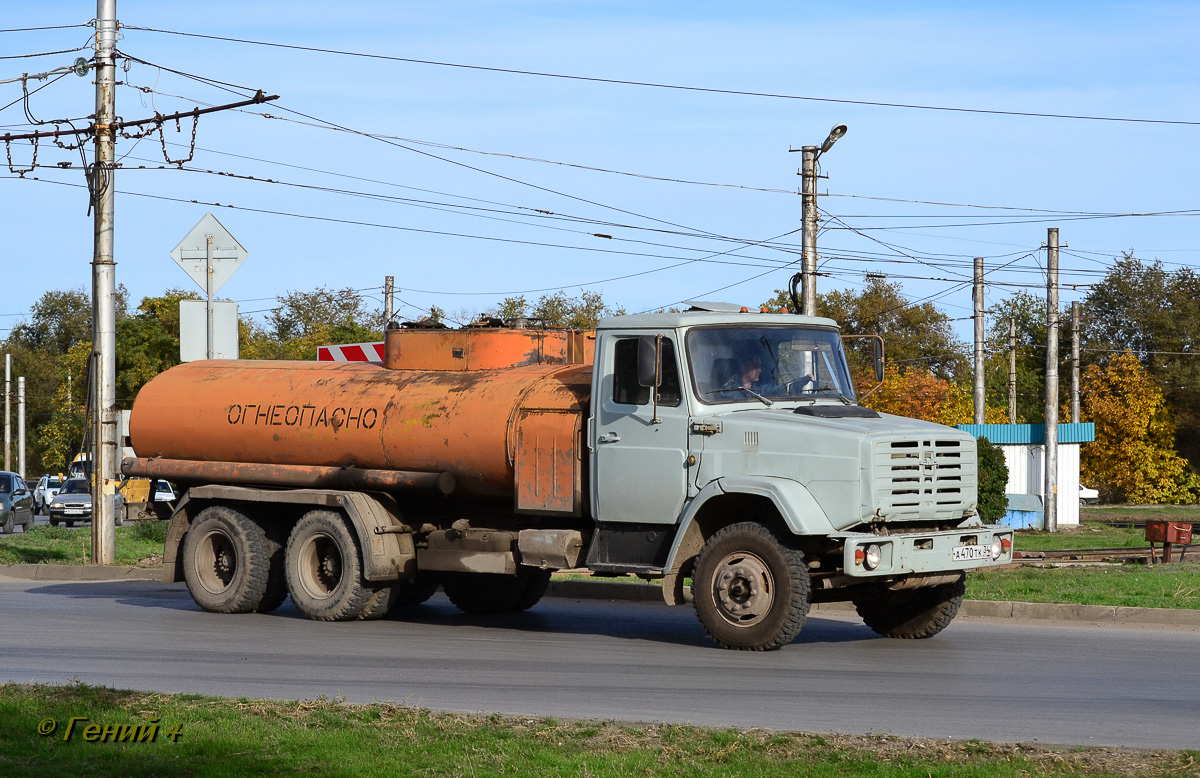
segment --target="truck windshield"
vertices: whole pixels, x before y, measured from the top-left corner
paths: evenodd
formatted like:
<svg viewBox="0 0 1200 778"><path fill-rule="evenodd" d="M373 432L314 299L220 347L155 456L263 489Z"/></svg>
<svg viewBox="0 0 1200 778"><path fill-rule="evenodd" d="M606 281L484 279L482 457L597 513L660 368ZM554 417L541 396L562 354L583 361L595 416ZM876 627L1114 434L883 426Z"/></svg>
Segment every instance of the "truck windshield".
<svg viewBox="0 0 1200 778"><path fill-rule="evenodd" d="M759 399L768 401L827 397L853 403L855 397L838 334L833 330L786 327L747 327L699 327L690 331L686 340L693 383L701 401L708 403L723 403Z"/></svg>

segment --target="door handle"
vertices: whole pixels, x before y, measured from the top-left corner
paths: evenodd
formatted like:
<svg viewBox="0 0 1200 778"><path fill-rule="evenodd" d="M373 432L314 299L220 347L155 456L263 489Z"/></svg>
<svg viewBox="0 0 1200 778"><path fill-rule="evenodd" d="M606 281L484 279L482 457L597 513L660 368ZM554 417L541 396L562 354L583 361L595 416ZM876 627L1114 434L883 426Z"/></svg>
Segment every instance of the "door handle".
<svg viewBox="0 0 1200 778"><path fill-rule="evenodd" d="M620 438L618 434L614 432L610 432L600 436L597 440L597 443L603 444L610 443L615 443L620 441Z"/></svg>

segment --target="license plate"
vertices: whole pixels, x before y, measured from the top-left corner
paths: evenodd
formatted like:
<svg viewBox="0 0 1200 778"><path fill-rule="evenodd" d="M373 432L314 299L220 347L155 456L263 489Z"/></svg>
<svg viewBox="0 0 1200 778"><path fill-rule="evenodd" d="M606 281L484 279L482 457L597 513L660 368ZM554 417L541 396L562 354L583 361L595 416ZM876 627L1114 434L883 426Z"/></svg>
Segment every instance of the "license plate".
<svg viewBox="0 0 1200 778"><path fill-rule="evenodd" d="M67 509L63 512L70 515L77 515L87 513L86 509Z"/></svg>
<svg viewBox="0 0 1200 778"><path fill-rule="evenodd" d="M957 562L961 561L988 560L991 558L990 547L982 545L969 545L965 546L958 546L953 548L953 560Z"/></svg>

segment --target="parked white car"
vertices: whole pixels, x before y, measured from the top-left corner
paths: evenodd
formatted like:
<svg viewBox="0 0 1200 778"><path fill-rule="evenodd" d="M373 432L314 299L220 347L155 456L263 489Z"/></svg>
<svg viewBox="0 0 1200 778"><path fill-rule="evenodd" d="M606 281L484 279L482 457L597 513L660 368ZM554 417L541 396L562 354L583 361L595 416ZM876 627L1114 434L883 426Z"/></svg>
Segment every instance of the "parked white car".
<svg viewBox="0 0 1200 778"><path fill-rule="evenodd" d="M57 475L44 474L39 480L33 492L34 502L35 507L34 510L35 514L39 513L46 512L49 504L57 494L61 487L62 478Z"/></svg>
<svg viewBox="0 0 1200 778"><path fill-rule="evenodd" d="M1080 485L1079 494L1080 506L1095 504L1099 502L1099 494L1098 490L1090 488Z"/></svg>

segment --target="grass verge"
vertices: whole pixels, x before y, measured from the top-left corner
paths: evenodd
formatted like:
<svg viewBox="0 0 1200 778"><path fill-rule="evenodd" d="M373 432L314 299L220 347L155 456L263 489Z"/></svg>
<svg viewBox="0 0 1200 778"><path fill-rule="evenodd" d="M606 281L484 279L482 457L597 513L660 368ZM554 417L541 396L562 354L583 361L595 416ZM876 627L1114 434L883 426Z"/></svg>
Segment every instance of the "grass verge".
<svg viewBox="0 0 1200 778"><path fill-rule="evenodd" d="M972 572L967 577L966 599L1183 609L1200 609L1200 562L1166 565L1119 565L1047 568L1027 567L991 572Z"/></svg>
<svg viewBox="0 0 1200 778"><path fill-rule="evenodd" d="M91 557L91 527L73 528L38 525L18 534L0 536L0 564L89 564ZM115 545L115 565L152 567L161 565L166 522L144 521L116 528Z"/></svg>
<svg viewBox="0 0 1200 778"><path fill-rule="evenodd" d="M140 693L80 685L56 686L0 685L0 720L5 721L5 737L0 740L0 769L5 775L186 776L301 775L332 776L414 775L429 776L531 775L546 776L779 776L993 776L1196 776L1200 752L1087 748L1055 750L1031 744L1001 744L876 736L817 735L749 730L719 730L677 725L647 725L439 713L397 704L348 705L336 700L289 702ZM152 719L159 720L155 742L112 742L97 738L124 727L149 727ZM87 717L75 723L69 740L64 741L70 717ZM87 741L87 725L97 725Z"/></svg>
<svg viewBox="0 0 1200 778"><path fill-rule="evenodd" d="M1018 551L1070 550L1100 548L1145 548L1149 545L1145 538L1145 529L1128 526L1116 526L1105 523L1089 521L1076 526L1064 526L1054 533L1032 530L1021 530L1017 532L1014 544Z"/></svg>
<svg viewBox="0 0 1200 778"><path fill-rule="evenodd" d="M1142 522L1149 520L1186 521L1200 524L1200 505L1183 506L1167 505L1115 505L1111 506L1089 506L1080 508L1080 522L1101 522L1105 523Z"/></svg>

